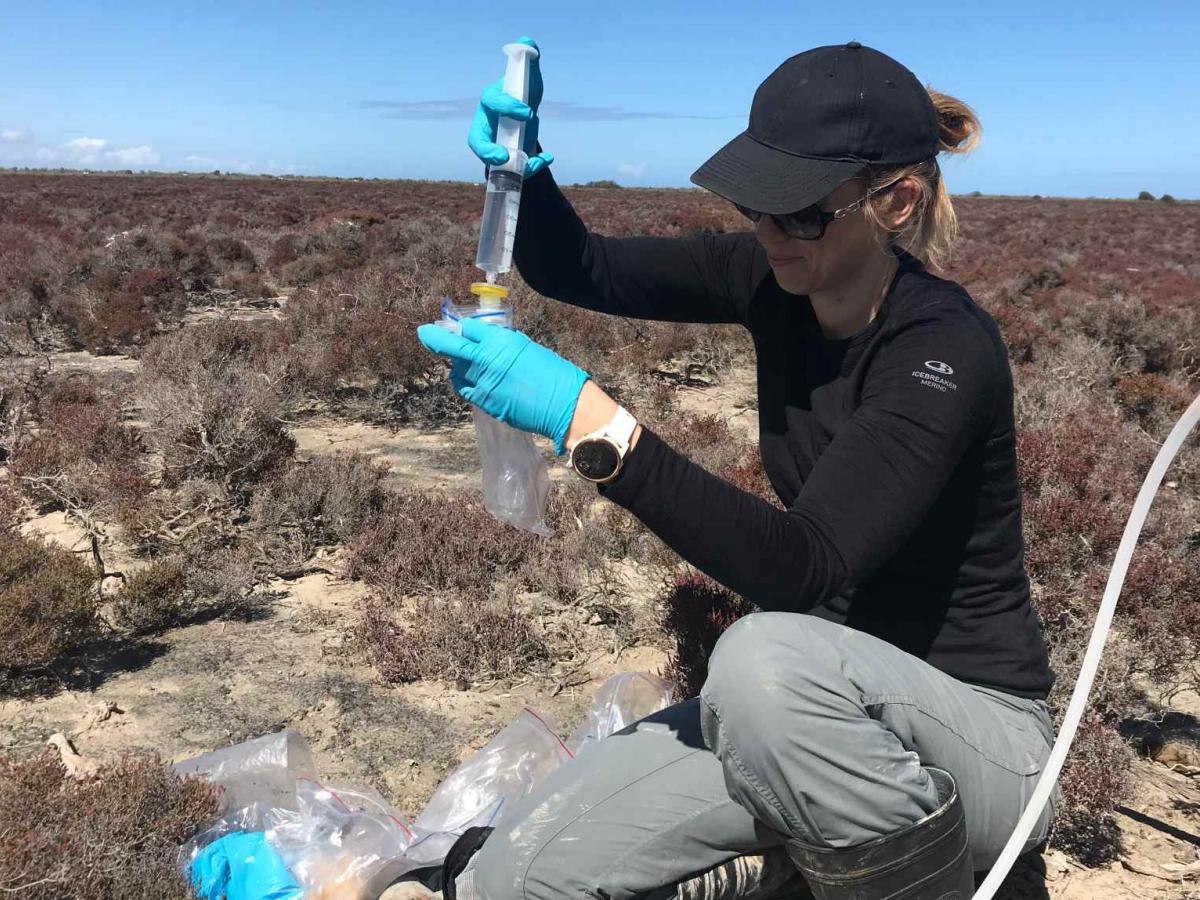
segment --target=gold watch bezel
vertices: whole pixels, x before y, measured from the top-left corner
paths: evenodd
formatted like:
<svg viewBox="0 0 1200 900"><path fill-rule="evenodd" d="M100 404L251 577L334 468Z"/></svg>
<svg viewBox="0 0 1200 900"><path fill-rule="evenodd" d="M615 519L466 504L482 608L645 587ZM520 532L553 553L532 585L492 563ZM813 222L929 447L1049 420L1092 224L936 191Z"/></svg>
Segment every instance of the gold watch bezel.
<svg viewBox="0 0 1200 900"><path fill-rule="evenodd" d="M607 484L616 479L622 470L626 453L628 452L628 448L623 452L621 446L615 441L605 435L590 435L580 439L571 451L569 463L574 472L580 477L593 484ZM604 442L614 449L617 459L617 465L612 474L599 479L584 474L575 463L576 453L580 447L589 442Z"/></svg>

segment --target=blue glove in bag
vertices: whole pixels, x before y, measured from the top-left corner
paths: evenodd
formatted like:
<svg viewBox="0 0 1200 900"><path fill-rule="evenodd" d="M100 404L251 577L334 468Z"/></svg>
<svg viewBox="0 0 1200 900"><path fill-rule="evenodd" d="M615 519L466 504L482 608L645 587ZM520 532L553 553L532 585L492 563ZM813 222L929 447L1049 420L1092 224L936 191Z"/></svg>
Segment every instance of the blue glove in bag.
<svg viewBox="0 0 1200 900"><path fill-rule="evenodd" d="M499 116L503 116L526 121L523 150L528 156L523 178L528 178L550 164L554 158L550 153L535 154L538 139L539 123L536 111L543 97L543 81L541 76L539 59L532 59L529 72L529 104L523 103L503 90L503 79L494 82L484 90L468 134L468 145L481 161L492 166L502 165L509 160L508 150L496 143ZM538 48L530 37L520 37L519 42Z"/></svg>
<svg viewBox="0 0 1200 900"><path fill-rule="evenodd" d="M303 891L279 855L266 840L263 832L235 832L224 836L205 847L192 862L190 871L192 883L200 897L210 900L303 900Z"/></svg>

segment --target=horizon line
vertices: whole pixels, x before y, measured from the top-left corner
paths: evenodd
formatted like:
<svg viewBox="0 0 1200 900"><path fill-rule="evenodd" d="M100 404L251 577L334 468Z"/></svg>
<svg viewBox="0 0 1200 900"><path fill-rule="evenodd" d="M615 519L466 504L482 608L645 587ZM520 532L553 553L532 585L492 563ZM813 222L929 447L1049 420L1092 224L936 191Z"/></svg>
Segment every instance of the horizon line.
<svg viewBox="0 0 1200 900"><path fill-rule="evenodd" d="M244 178L280 180L378 182L449 184L482 187L486 182L457 179L423 179L382 176L353 176L258 173L215 170L94 169L59 167L0 166L0 173L10 174L85 175L132 177ZM1085 197L1044 194L1016 194L994 193L974 190L950 195L951 197L970 198L974 197L995 198L1160 202L1165 196L1178 203L1198 203L1200 198L1176 197L1168 193L1148 199L1139 197L1090 195ZM638 185L621 184L613 179L596 179L591 182L577 182L558 185L565 188L617 189L634 191L643 190L670 190L703 191L707 190L696 186Z"/></svg>

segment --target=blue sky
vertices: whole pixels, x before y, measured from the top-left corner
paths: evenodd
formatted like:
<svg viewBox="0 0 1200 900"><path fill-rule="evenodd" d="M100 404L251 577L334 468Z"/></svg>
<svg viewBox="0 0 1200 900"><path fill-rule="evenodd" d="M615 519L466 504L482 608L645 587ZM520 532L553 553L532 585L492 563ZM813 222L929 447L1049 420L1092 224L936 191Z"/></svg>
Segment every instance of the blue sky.
<svg viewBox="0 0 1200 900"><path fill-rule="evenodd" d="M0 164L172 170L191 169L349 176L481 180L482 169L464 143L471 112L483 87L503 74L501 45L527 33L541 45L546 92L541 129L560 184L611 177L626 185L687 186L690 172L744 127L755 88L783 60L810 47L856 40L901 60L921 81L970 103L982 120L985 141L976 152L943 165L951 192L1133 197L1140 190L1200 198L1199 2L1054 2L983 4L948 2L839 4L744 0L483 3L476 0L431 2L48 2L0 0ZM443 118L402 118L404 104L444 101Z"/></svg>

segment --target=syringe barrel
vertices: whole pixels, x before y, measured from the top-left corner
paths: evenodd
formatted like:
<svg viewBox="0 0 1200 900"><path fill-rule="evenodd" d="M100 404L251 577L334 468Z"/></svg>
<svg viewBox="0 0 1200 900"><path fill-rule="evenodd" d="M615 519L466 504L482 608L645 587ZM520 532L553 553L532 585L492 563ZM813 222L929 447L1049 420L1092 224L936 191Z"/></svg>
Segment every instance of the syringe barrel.
<svg viewBox="0 0 1200 900"><path fill-rule="evenodd" d="M529 80L532 61L538 58L539 54L535 48L527 44L516 42L505 45L502 49L508 58L503 83L504 91L524 103L529 101ZM526 122L502 116L499 120L497 128L497 143L512 152L523 149Z"/></svg>
<svg viewBox="0 0 1200 900"><path fill-rule="evenodd" d="M476 260L476 266L491 276L505 273L510 270L518 216L526 155L518 149L512 153L512 159L503 166L490 168Z"/></svg>

